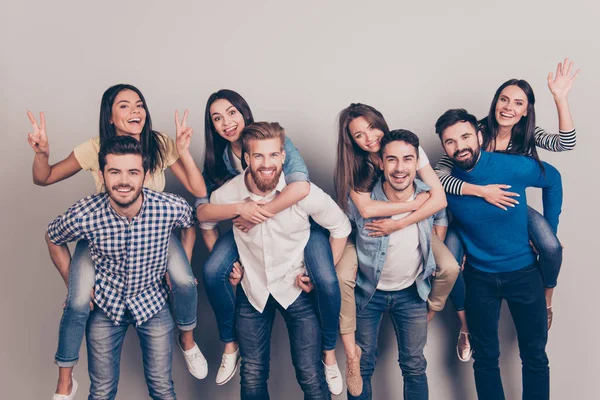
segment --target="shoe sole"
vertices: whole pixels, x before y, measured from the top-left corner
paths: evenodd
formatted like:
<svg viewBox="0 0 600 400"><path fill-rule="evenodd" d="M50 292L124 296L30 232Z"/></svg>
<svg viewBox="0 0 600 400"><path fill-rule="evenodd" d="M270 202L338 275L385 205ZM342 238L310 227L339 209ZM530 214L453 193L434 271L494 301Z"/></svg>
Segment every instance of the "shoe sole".
<svg viewBox="0 0 600 400"><path fill-rule="evenodd" d="M236 373L241 362L241 357L237 360L236 365L231 374L222 382L221 383L217 382L215 383L219 386L225 385L227 383L234 377Z"/></svg>
<svg viewBox="0 0 600 400"><path fill-rule="evenodd" d="M462 359L459 352L458 348L456 348L457 356L458 360L462 362L469 362L471 360L472 356L472 351L466 359Z"/></svg>

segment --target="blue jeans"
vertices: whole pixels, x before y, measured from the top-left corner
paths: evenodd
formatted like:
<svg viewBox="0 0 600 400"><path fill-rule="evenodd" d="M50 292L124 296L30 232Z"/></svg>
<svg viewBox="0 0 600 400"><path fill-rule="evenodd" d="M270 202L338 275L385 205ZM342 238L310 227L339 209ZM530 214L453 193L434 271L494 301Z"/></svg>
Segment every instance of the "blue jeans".
<svg viewBox="0 0 600 400"><path fill-rule="evenodd" d="M68 286L68 293L59 329L58 348L55 357L56 364L60 367L71 367L77 364L86 324L90 313L89 304L91 300L91 294L95 281L95 266L86 240L80 240L77 244L70 264ZM169 272L173 296L173 308L178 327L182 330L192 330L196 326L197 302L197 290L194 276L187 257L179 240L173 234L170 239L167 267Z"/></svg>
<svg viewBox="0 0 600 400"><path fill-rule="evenodd" d="M522 366L523 398L527 400L549 399L549 368L545 348L547 340L547 317L543 281L538 266L534 264L516 271L497 273L491 273L480 271L469 265L465 266L464 274L466 285L466 313L473 349L475 383L479 399L492 400L504 400L504 396L498 360L500 355L498 333L498 324L502 299L506 300L516 329Z"/></svg>
<svg viewBox="0 0 600 400"><path fill-rule="evenodd" d="M355 397L348 393L348 399L372 399L371 378L375 369L377 358L377 344L380 325L384 312L389 311L395 332L399 351L399 363L404 381L404 399L411 400L428 399L428 386L426 372L427 363L423 351L427 337L427 306L417 292L416 285L399 291L385 291L377 290L363 310L357 314L356 342L362 350L362 356L360 362L360 369L363 380L363 390L360 396Z"/></svg>
<svg viewBox="0 0 600 400"><path fill-rule="evenodd" d="M321 326L323 338L323 350L329 350L335 349L338 331L341 302L341 295L328 238L320 227L312 229L304 253L306 268L315 288L316 304ZM232 230L230 230L218 239L203 268L204 283L209 301L215 313L219 331L220 341L227 343L236 340L234 327L235 307L235 300L233 290L227 279L233 267L233 263L240 259Z"/></svg>
<svg viewBox="0 0 600 400"><path fill-rule="evenodd" d="M557 285L557 280L562 262L563 253L561 244L546 219L539 212L528 206L528 229L530 238L539 253L539 265L544 281L545 287L552 288ZM465 285L463 275L459 274L454 287L449 296L453 304L456 311L462 311L465 307ZM464 254L463 245L451 224L446 236L445 243L460 265Z"/></svg>
<svg viewBox="0 0 600 400"><path fill-rule="evenodd" d="M321 359L322 350L320 325L313 305L309 295L304 292L285 310L270 296L262 313L258 312L250 303L240 284L237 289L236 323L242 363L240 371L241 379L241 400L265 400L269 399L268 387L267 383L269 375L271 333L276 310L280 311L286 324L289 337L292 360L298 381L304 394L304 399L331 399L330 393L325 380L324 369Z"/></svg>
<svg viewBox="0 0 600 400"><path fill-rule="evenodd" d="M123 343L129 324L135 325L135 321L128 312L122 325L115 325L113 321L107 317L103 310L96 308L90 315L86 331L86 341L88 352L88 369L91 383L90 388L89 400L101 399L106 400L116 398L120 369L120 358ZM135 328L139 337L143 360L144 374L150 397L154 399L167 400L176 399L171 373L174 323L168 306L165 307L142 325Z"/></svg>

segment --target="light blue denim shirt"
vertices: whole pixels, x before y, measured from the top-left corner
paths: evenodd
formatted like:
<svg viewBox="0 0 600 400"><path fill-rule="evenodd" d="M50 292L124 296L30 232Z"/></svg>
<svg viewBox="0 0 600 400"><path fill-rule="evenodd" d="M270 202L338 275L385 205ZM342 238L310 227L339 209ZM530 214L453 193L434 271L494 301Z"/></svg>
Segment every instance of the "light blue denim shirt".
<svg viewBox="0 0 600 400"><path fill-rule="evenodd" d="M284 145L284 149L286 153L286 157L283 166L283 172L285 176L286 185L299 181L309 181L308 170L304 161L300 154L288 136L285 136ZM203 175L207 188L207 197L197 198L195 204L194 208L197 208L199 205L209 203L209 199L212 192L218 188L212 180L203 173ZM228 144L223 153L222 157L229 174L236 176L242 172L235 169L230 159L231 146Z"/></svg>
<svg viewBox="0 0 600 400"><path fill-rule="evenodd" d="M368 237L369 231L364 228L364 224L374 219L366 219L361 216L355 204L349 198L349 210L348 215L350 219L356 226L356 247L359 265L357 274L355 294L358 313L366 306L376 291L380 276L385 263L389 240L389 236L376 237ZM419 243L423 259L423 269L416 280L417 289L420 296L425 302L431 290L430 278L436 268L431 245L431 238L433 225L448 226L447 212L443 209L437 213L417 223L419 235ZM371 194L371 199L378 201L388 201L383 189L383 179L379 179ZM430 187L418 179L414 179L415 195L425 191L429 191Z"/></svg>

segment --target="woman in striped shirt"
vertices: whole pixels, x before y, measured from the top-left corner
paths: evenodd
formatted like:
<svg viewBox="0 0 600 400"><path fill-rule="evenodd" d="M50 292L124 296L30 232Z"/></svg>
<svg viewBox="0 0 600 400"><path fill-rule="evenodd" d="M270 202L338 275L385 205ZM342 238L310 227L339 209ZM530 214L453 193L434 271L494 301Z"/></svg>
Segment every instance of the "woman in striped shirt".
<svg viewBox="0 0 600 400"><path fill-rule="evenodd" d="M494 96L488 116L478 122L483 136L483 148L487 151L496 151L530 156L540 162L536 147L555 152L572 150L576 143L576 133L568 104L568 94L580 70L571 76L573 63L567 59L558 65L555 77L551 72L548 76L548 86L554 98L559 118L559 134L548 133L535 124L535 98L531 86L524 80L511 79L500 86ZM552 322L552 297L562 261L562 247L555 233L541 214L529 206L529 230L532 244L539 254L539 263L546 287L546 296L548 315L548 329ZM508 191L511 186L500 184L482 186L466 183L451 176L453 164L448 155L443 155L435 169L447 193L455 195L468 195L482 197L489 203L505 210L517 202L515 193ZM461 322L461 327L457 347L458 358L462 361L468 361L472 353L464 308L465 291L463 279L460 275L450 296ZM460 262L464 254L462 244L454 231L450 229L447 234L445 243Z"/></svg>

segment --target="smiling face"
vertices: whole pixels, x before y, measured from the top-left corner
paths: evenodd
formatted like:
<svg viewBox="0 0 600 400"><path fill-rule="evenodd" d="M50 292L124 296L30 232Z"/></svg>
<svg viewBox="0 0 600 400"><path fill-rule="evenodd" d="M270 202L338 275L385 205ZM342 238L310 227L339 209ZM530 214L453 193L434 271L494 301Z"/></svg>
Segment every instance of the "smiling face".
<svg viewBox="0 0 600 400"><path fill-rule="evenodd" d="M253 180L259 190L264 194L271 192L277 186L282 171L282 167L285 160L285 152L281 138L272 138L261 140L254 139L248 141L247 151L244 154L245 160L248 165Z"/></svg>
<svg viewBox="0 0 600 400"><path fill-rule="evenodd" d="M350 135L359 148L369 153L377 153L380 149L380 143L383 136L383 131L373 127L373 126L365 117L361 116L354 119L349 123L348 128Z"/></svg>
<svg viewBox="0 0 600 400"><path fill-rule="evenodd" d="M120 91L115 98L111 108L111 112L110 123L114 125L116 134L120 136L132 136L138 139L145 125L147 112L142 101L137 93L128 89Z"/></svg>
<svg viewBox="0 0 600 400"><path fill-rule="evenodd" d="M223 138L230 142L238 142L241 133L245 126L244 118L241 112L227 100L223 99L219 99L210 104L210 115L215 131Z"/></svg>
<svg viewBox="0 0 600 400"><path fill-rule="evenodd" d="M106 164L103 171L99 171L102 180L109 196L116 206L124 209L129 207L137 201L141 201L140 196L142 189L145 176L143 165L142 156L138 154L108 154L106 157Z"/></svg>
<svg viewBox="0 0 600 400"><path fill-rule="evenodd" d="M480 147L482 143L481 133L476 131L474 126L468 122L459 122L443 130L441 138L443 147L446 153L454 162L461 169L468 171L472 169L478 161L480 154Z"/></svg>
<svg viewBox="0 0 600 400"><path fill-rule="evenodd" d="M528 103L527 96L522 89L515 85L509 85L502 90L496 103L495 110L495 117L499 126L507 128L511 128L519 122L523 116L527 116Z"/></svg>
<svg viewBox="0 0 600 400"><path fill-rule="evenodd" d="M383 151L381 165L386 182L396 191L403 192L413 184L416 174L418 159L417 149L412 145L402 140L394 140L386 145Z"/></svg>

